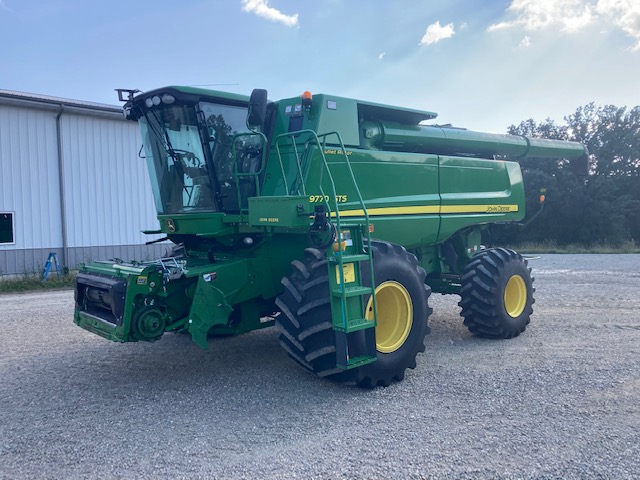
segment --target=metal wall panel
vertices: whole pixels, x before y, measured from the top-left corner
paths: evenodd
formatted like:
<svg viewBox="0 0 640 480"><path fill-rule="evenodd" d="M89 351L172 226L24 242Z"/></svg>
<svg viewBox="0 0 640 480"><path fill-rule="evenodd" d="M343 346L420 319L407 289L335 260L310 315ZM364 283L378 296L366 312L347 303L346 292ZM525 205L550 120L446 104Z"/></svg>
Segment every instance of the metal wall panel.
<svg viewBox="0 0 640 480"><path fill-rule="evenodd" d="M143 260L157 258L166 248L164 244L145 246L143 242L160 237L143 235L140 230L157 228L158 224L145 162L137 156L141 141L136 123L127 121L114 112L92 111L84 108L63 109L60 119L62 177L64 186L68 266L74 269L79 262L117 257L126 260L134 259ZM41 269L50 251L55 251L61 263L64 257L63 242L63 229L56 117L60 111L60 106L28 101L0 102L0 211L14 212L14 244L0 246L0 275L30 273Z"/></svg>
<svg viewBox="0 0 640 480"><path fill-rule="evenodd" d="M137 123L116 119L93 117L76 114L68 114L61 117L63 164L65 191L65 203L67 215L67 231L69 247L124 245L143 243L151 238L142 234L140 230L157 228L158 223L145 161L137 156L141 143Z"/></svg>
<svg viewBox="0 0 640 480"><path fill-rule="evenodd" d="M0 105L0 211L15 212L14 219L15 228L14 235L15 245L0 245L0 250L48 248L62 245L60 198L58 175L55 112Z"/></svg>

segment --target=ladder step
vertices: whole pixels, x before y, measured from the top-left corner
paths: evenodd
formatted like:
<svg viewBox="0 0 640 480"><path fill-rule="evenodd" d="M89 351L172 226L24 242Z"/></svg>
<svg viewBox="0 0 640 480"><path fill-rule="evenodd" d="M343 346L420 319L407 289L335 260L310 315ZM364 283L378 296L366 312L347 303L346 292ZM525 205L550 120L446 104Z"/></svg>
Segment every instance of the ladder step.
<svg viewBox="0 0 640 480"><path fill-rule="evenodd" d="M370 257L366 254L342 254L341 257L344 263L348 263L362 261L368 261ZM338 256L329 256L328 258L329 262L338 263L339 259Z"/></svg>
<svg viewBox="0 0 640 480"><path fill-rule="evenodd" d="M377 360L377 352L375 336L375 332L372 328L361 332L357 332L352 334L336 331L336 365L341 368L346 369L356 368L373 362Z"/></svg>
<svg viewBox="0 0 640 480"><path fill-rule="evenodd" d="M353 297L357 296L370 295L373 293L373 289L371 287L355 286L350 287L344 287L344 297ZM335 297L343 297L343 290L339 287L331 290L332 295Z"/></svg>
<svg viewBox="0 0 640 480"><path fill-rule="evenodd" d="M357 331L373 328L375 328L376 324L373 320L369 320L361 318L359 319L350 319L346 326L342 325L335 325L334 328L335 331L345 333L351 333Z"/></svg>
<svg viewBox="0 0 640 480"><path fill-rule="evenodd" d="M356 368L367 364L372 363L377 360L377 356L364 355L359 357L351 358L347 359L346 363L341 363L340 360L337 364L338 368L347 369Z"/></svg>

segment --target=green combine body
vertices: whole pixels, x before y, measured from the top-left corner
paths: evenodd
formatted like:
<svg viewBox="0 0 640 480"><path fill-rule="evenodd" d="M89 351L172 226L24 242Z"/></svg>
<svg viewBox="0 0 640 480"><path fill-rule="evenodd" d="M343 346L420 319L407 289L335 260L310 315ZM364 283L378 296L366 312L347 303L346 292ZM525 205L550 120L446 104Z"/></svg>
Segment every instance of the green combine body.
<svg viewBox="0 0 640 480"><path fill-rule="evenodd" d="M465 324L476 335L507 339L523 332L532 313L533 283L526 260L511 250L483 247L482 235L491 223L518 222L525 217L524 188L519 163L496 158L565 158L581 169L587 166L587 152L581 144L475 132L446 126L427 126L420 123L435 118L436 113L388 106L328 95L305 95L270 103L264 90L255 90L251 97L185 87L168 87L145 93L119 90L126 117L140 124L160 226L153 234L163 233L173 246L164 258L151 262L96 262L83 266L77 277L75 324L115 342L156 341L166 332L187 332L200 347L207 348L209 336L238 334L276 324L282 346L301 366L321 376L371 387L402 379L406 368L413 368L428 332L429 292L459 294Z"/></svg>

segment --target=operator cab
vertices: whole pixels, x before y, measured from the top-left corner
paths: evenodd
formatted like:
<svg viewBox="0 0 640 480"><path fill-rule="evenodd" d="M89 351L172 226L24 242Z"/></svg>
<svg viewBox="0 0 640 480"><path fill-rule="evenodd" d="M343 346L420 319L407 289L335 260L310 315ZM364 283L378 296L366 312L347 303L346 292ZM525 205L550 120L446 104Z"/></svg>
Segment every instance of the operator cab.
<svg viewBox="0 0 640 480"><path fill-rule="evenodd" d="M129 90L129 97L123 99L121 90L119 94L121 100L127 100L124 109L126 117L139 122L157 210L160 215L173 214L217 212L236 213L247 208L248 198L257 195L258 177L261 170L266 138L261 132L264 127L266 115L266 91L259 91L250 99L243 96L190 88L170 87L134 96L135 92Z"/></svg>

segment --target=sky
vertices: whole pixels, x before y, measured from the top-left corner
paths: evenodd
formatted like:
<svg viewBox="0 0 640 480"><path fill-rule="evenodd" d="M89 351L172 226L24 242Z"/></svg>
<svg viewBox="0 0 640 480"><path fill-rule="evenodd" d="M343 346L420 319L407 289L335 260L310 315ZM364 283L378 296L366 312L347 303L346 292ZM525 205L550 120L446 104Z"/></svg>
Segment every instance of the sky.
<svg viewBox="0 0 640 480"><path fill-rule="evenodd" d="M550 117L558 123L588 102L632 107L640 104L640 0L179 0L109 0L0 0L0 89L48 95L100 103L118 104L114 88L136 88L143 91L167 85L202 86L249 95L253 88L267 88L271 100L299 96L304 90L438 112L437 123L501 133L510 125L532 117L538 122Z"/></svg>

